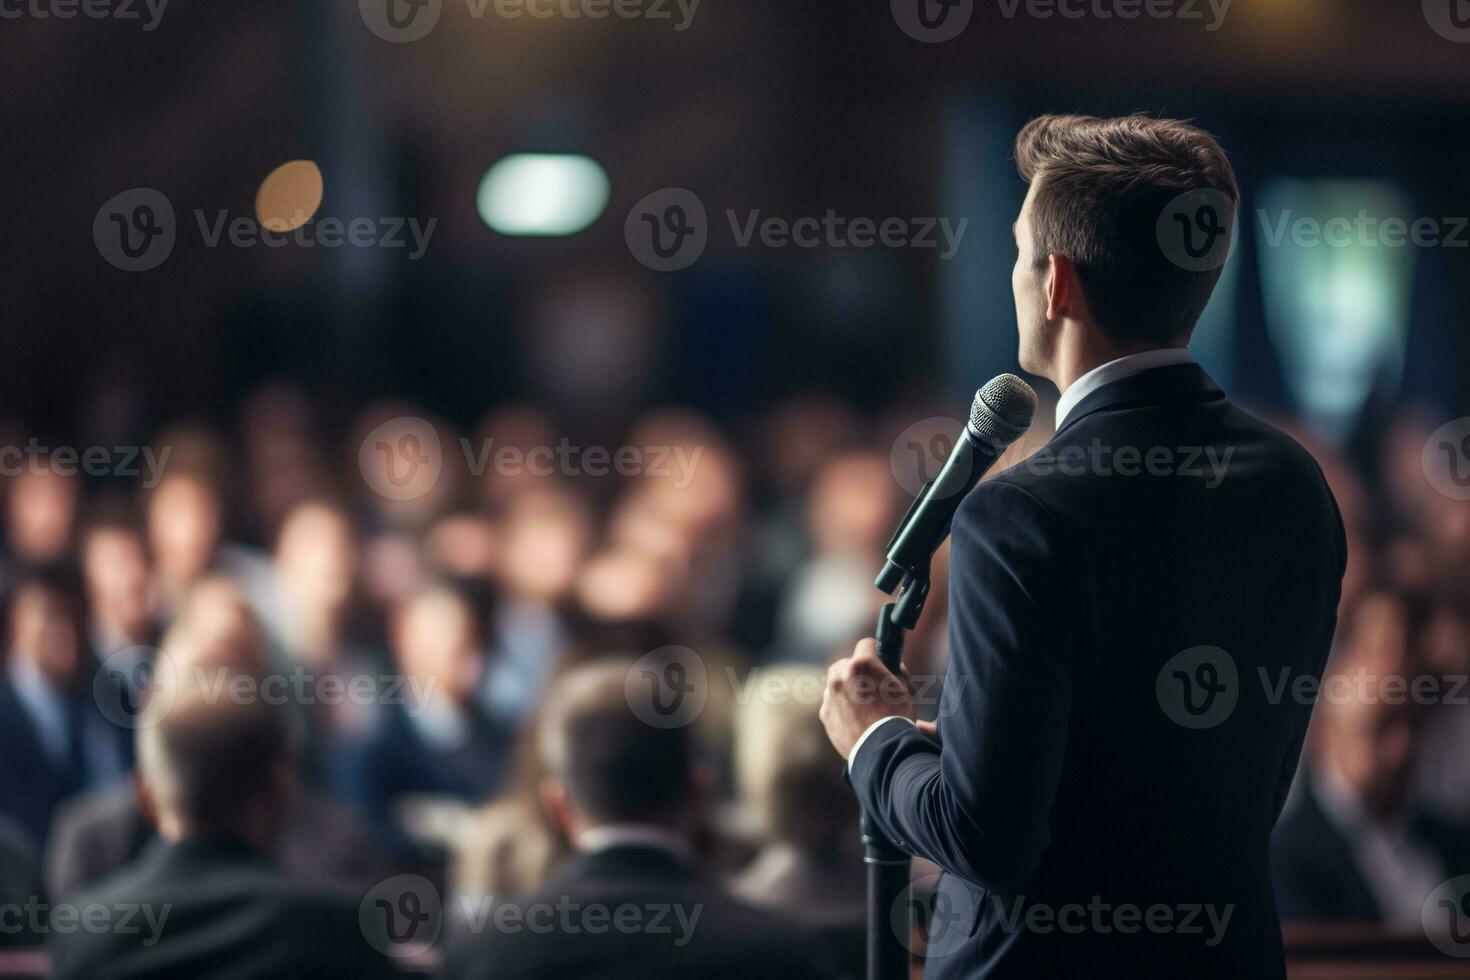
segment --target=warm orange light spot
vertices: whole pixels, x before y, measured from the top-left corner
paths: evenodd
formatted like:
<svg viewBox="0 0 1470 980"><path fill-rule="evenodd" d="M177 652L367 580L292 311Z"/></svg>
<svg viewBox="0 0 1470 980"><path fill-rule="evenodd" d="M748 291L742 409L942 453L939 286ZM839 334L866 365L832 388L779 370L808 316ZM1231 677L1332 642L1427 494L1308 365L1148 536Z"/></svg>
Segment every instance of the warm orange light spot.
<svg viewBox="0 0 1470 980"><path fill-rule="evenodd" d="M256 197L256 217L263 228L276 232L289 232L303 225L315 215L323 200L324 186L321 171L315 162L308 160L296 160L285 163L270 173L261 184Z"/></svg>

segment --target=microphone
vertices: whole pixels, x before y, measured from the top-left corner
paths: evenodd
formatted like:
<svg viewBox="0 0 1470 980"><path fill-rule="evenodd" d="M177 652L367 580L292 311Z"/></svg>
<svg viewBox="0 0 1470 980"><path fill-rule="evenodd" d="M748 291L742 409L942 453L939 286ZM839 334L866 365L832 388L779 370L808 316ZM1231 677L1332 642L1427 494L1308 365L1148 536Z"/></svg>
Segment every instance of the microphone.
<svg viewBox="0 0 1470 980"><path fill-rule="evenodd" d="M879 653L887 663L884 647L896 647L901 656L901 642L894 643L896 628L913 629L928 591L929 566L933 555L949 534L954 515L961 502L1008 447L1031 426L1038 398L1028 383L1012 374L1001 374L978 389L971 408L969 420L939 474L920 489L887 546L885 563L874 584L882 592L890 594L903 583L904 589L892 612L880 619L880 633L889 632L890 637L878 636Z"/></svg>

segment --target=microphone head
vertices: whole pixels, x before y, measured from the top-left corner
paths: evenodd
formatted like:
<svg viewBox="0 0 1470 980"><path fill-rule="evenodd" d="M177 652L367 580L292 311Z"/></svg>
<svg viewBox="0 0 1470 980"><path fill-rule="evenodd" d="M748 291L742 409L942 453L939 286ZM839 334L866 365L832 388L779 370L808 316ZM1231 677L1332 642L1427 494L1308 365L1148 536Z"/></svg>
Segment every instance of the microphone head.
<svg viewBox="0 0 1470 980"><path fill-rule="evenodd" d="M1034 417L1037 405L1037 396L1029 384L1013 374L1001 374L991 380L978 390L972 406L968 428L971 433L988 441L1001 450L1016 440L1028 429Z"/></svg>

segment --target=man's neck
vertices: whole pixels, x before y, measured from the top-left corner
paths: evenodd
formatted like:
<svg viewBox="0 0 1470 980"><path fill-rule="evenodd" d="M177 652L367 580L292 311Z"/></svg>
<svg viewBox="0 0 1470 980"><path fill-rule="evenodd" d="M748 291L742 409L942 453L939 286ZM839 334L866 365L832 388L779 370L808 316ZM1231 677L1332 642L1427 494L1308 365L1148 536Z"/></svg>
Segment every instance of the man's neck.
<svg viewBox="0 0 1470 980"><path fill-rule="evenodd" d="M1181 348L1188 345L1182 341L1159 343L1145 342L1121 345L1095 340L1098 332L1095 328L1072 326L1064 329L1063 342L1058 347L1056 360L1050 378L1062 394L1079 379L1098 367L1127 356L1163 348ZM1066 342L1070 333L1073 342Z"/></svg>

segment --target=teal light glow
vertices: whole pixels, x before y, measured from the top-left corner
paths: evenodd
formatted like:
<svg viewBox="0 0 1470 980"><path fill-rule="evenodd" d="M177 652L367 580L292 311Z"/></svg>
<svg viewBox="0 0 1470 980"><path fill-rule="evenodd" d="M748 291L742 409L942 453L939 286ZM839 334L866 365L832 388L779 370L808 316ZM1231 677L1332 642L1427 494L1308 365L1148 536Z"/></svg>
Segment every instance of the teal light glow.
<svg viewBox="0 0 1470 980"><path fill-rule="evenodd" d="M567 236L584 230L602 214L608 202L610 186L606 173L596 161L584 156L569 154L525 154L508 155L492 166L482 179L477 194L477 210L488 226L501 234L517 236Z"/></svg>

